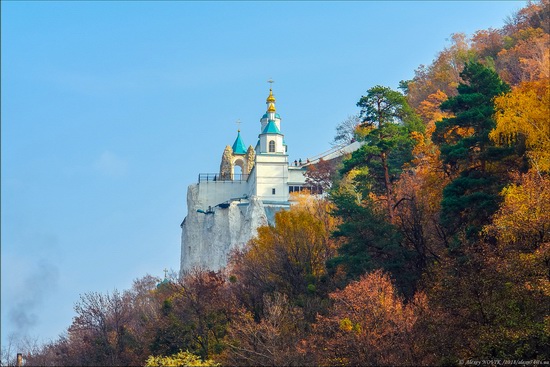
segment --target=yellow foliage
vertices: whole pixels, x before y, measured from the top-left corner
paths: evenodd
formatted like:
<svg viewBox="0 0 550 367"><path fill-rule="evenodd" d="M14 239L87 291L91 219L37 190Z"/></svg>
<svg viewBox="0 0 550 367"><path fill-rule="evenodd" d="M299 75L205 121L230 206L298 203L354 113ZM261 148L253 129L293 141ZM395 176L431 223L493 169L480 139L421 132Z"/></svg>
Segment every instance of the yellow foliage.
<svg viewBox="0 0 550 367"><path fill-rule="evenodd" d="M331 238L331 234L338 224L337 220L329 214L332 210L332 204L326 200L304 195L298 195L293 198L296 203L287 211L281 211L275 214L275 226L265 226L258 228L257 237L251 240L245 258L249 263L254 264L260 269L265 281L279 283L284 281L289 266L295 269L302 269L304 276L312 276L318 280L326 271L325 262L336 253L336 242Z"/></svg>
<svg viewBox="0 0 550 367"><path fill-rule="evenodd" d="M339 326L342 331L349 332L353 330L353 324L349 318L345 318L341 320Z"/></svg>
<svg viewBox="0 0 550 367"><path fill-rule="evenodd" d="M523 271L527 274L523 283L523 288L550 298L550 282L546 276L547 272L547 262L550 257L550 178L546 176L541 176L531 171L519 178L518 184L512 184L503 189L502 193L504 200L500 209L496 214L491 225L485 228L485 232L494 236L498 239L498 245L499 255L494 259L498 264L498 271L511 272L519 275Z"/></svg>
<svg viewBox="0 0 550 367"><path fill-rule="evenodd" d="M360 125L356 126L354 133L356 137L362 140L374 129L374 126L366 124L358 124Z"/></svg>
<svg viewBox="0 0 550 367"><path fill-rule="evenodd" d="M502 195L504 199L500 209L494 217L492 226L488 226L486 230L494 233L501 243L505 244L520 241L529 243L535 240L543 242L548 240L550 228L550 179L547 177L542 177L533 172L522 176L519 184L512 184L506 187L502 191Z"/></svg>
<svg viewBox="0 0 550 367"><path fill-rule="evenodd" d="M495 107L497 111L495 115L496 127L489 136L496 144L505 144L517 140L513 137L519 134L525 139L525 143L528 150L527 154L534 168L542 172L550 172L550 79L546 78L535 82L526 82L519 85L506 95L495 98Z"/></svg>
<svg viewBox="0 0 550 367"><path fill-rule="evenodd" d="M146 367L170 367L185 366L208 367L216 367L221 365L211 360L207 360L203 361L197 356L189 352L180 351L176 354L171 356L149 356L146 362Z"/></svg>
<svg viewBox="0 0 550 367"><path fill-rule="evenodd" d="M417 143L417 145L422 144L424 144L425 138L424 140L424 136L422 133L415 131L414 130L411 134L411 138L415 140Z"/></svg>

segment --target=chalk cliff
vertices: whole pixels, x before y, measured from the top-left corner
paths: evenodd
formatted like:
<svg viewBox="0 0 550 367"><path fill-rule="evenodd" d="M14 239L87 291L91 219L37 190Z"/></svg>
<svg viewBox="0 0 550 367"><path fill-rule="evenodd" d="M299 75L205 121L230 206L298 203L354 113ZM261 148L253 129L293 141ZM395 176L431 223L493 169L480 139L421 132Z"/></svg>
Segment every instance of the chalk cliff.
<svg viewBox="0 0 550 367"><path fill-rule="evenodd" d="M188 186L187 199L188 214L182 224L181 275L195 267L199 267L212 270L218 270L226 265L228 256L233 248L241 248L253 237L257 234L257 228L268 223L266 212L262 201L255 197L231 201L227 207L217 206L205 211L205 203L202 202L198 184Z"/></svg>

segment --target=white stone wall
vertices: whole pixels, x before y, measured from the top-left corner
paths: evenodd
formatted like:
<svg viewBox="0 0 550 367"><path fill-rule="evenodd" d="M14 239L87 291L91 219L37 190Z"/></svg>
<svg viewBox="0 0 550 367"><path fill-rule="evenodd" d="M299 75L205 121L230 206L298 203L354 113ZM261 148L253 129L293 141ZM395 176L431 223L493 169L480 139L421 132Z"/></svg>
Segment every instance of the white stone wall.
<svg viewBox="0 0 550 367"><path fill-rule="evenodd" d="M190 186L197 186L198 192L197 200L193 204L197 207L193 210L199 209L203 210L207 210L209 206L213 207L228 200L228 199L242 197L248 194L249 191L247 181L229 181L203 181L197 184ZM191 211L191 207L188 206L188 210Z"/></svg>
<svg viewBox="0 0 550 367"><path fill-rule="evenodd" d="M289 169L288 185L303 185L305 182L305 177L304 175L306 171L306 167L300 166L296 167L292 165L289 168Z"/></svg>
<svg viewBox="0 0 550 367"><path fill-rule="evenodd" d="M248 197L251 197L256 196L256 167L254 166L250 172L248 179Z"/></svg>
<svg viewBox="0 0 550 367"><path fill-rule="evenodd" d="M286 155L268 154L258 154L256 157L255 176L256 180L256 194L261 200L270 201L277 201L284 202L288 201L288 164ZM275 194L273 194L273 189L275 189Z"/></svg>

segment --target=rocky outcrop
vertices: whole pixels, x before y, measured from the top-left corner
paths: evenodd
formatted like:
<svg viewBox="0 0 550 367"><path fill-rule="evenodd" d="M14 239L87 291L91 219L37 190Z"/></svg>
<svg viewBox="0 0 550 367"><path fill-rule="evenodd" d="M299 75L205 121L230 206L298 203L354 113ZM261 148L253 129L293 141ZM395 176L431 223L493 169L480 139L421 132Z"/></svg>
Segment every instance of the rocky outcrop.
<svg viewBox="0 0 550 367"><path fill-rule="evenodd" d="M228 206L218 206L206 211L202 210L203 205L199 200L199 185L189 185L187 197L188 214L182 224L182 238L180 275L196 267L213 270L218 270L226 265L228 257L232 249L241 248L252 238L257 234L257 228L268 223L265 209L263 204L257 197L252 197L245 201L231 201Z"/></svg>
<svg viewBox="0 0 550 367"><path fill-rule="evenodd" d="M233 159L233 151L231 147L230 146L226 146L222 155L222 157L220 167L220 177L223 181L224 180L230 179L233 171L232 161Z"/></svg>

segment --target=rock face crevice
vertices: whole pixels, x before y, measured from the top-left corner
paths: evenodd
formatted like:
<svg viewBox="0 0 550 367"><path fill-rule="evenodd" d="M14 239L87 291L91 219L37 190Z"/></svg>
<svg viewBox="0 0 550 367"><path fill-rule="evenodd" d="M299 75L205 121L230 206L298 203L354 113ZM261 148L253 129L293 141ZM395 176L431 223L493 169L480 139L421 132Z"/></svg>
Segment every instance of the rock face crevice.
<svg viewBox="0 0 550 367"><path fill-rule="evenodd" d="M245 202L233 201L225 208L218 206L204 212L204 203L200 202L199 184L188 186L187 199L188 214L182 224L181 261L180 276L196 267L217 271L226 265L231 251L236 248L241 248L252 238L257 235L257 228L268 223L266 212L262 201L255 197L251 197Z"/></svg>

